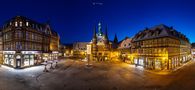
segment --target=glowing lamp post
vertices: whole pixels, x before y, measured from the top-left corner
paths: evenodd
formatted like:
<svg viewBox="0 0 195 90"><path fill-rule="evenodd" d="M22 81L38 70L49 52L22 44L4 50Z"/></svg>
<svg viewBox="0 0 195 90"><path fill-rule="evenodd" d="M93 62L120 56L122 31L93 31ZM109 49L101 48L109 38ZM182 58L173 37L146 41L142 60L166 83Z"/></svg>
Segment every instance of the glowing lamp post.
<svg viewBox="0 0 195 90"><path fill-rule="evenodd" d="M90 64L90 59L91 49L91 45L87 45L87 65L85 66L89 67L93 64Z"/></svg>

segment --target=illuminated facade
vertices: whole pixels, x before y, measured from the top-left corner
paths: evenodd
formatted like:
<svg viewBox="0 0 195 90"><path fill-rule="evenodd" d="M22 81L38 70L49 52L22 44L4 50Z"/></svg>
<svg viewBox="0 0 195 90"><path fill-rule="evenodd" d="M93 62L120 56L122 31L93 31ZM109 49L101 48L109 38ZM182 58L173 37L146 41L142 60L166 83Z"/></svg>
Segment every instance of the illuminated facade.
<svg viewBox="0 0 195 90"><path fill-rule="evenodd" d="M192 57L195 58L195 43L192 43L191 45L191 49Z"/></svg>
<svg viewBox="0 0 195 90"><path fill-rule="evenodd" d="M90 43L88 42L76 42L74 43L73 44L73 56L76 57L81 58L85 58L86 57L87 45L88 44Z"/></svg>
<svg viewBox="0 0 195 90"><path fill-rule="evenodd" d="M3 27L2 34L3 32L3 58L4 62L3 63L9 66L11 66L15 68L21 68L36 65L46 60L52 60L57 59L58 50L59 40L59 35L54 31L51 28L48 24L41 24L29 19L25 17L19 16L17 16L8 21L6 23Z"/></svg>
<svg viewBox="0 0 195 90"><path fill-rule="evenodd" d="M62 57L72 57L73 55L73 44L60 44L60 49L59 50L61 58Z"/></svg>
<svg viewBox="0 0 195 90"><path fill-rule="evenodd" d="M68 57L73 56L73 44L65 44L64 47L64 56L70 56Z"/></svg>
<svg viewBox="0 0 195 90"><path fill-rule="evenodd" d="M3 64L3 42L2 35L2 31L0 29L0 64Z"/></svg>
<svg viewBox="0 0 195 90"><path fill-rule="evenodd" d="M106 27L105 33L105 35L102 31L101 23L98 23L98 33L96 33L96 27L94 28L94 32L92 40L90 43L91 47L91 54L92 52L91 56L92 60L99 61L105 61L111 59L111 57L112 43L113 42L109 41L107 33L107 29Z"/></svg>
<svg viewBox="0 0 195 90"><path fill-rule="evenodd" d="M119 42L118 49L120 55L119 56L120 59L124 62L126 62L131 64L134 63L130 60L132 59L131 53L132 39L133 38L126 37L126 38Z"/></svg>
<svg viewBox="0 0 195 90"><path fill-rule="evenodd" d="M136 34L132 40L133 41L132 46L132 55L133 57L132 62L134 62L134 64L138 66L142 66L145 68L154 70L171 70L175 69L183 64L187 62L191 59L190 44L188 38L186 38L186 36L172 28L164 25L162 23L161 25L155 26L151 28L147 28L144 30Z"/></svg>

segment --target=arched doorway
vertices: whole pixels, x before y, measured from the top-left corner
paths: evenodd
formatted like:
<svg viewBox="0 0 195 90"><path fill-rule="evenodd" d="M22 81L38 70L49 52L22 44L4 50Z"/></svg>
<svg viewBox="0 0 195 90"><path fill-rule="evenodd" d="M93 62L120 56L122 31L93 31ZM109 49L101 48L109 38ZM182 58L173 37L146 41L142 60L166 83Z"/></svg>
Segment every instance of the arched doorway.
<svg viewBox="0 0 195 90"><path fill-rule="evenodd" d="M21 66L21 55L17 55L16 58L16 68L20 68Z"/></svg>

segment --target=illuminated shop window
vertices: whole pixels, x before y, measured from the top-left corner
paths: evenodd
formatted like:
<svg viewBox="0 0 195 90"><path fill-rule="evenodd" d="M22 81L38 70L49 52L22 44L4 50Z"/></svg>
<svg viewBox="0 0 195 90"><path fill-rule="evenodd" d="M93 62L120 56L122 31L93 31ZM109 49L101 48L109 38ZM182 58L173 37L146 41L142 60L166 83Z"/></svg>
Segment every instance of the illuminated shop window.
<svg viewBox="0 0 195 90"><path fill-rule="evenodd" d="M4 60L4 62L5 64L9 64L9 60L8 55L3 56L5 57Z"/></svg>
<svg viewBox="0 0 195 90"><path fill-rule="evenodd" d="M138 64L137 59L134 59L134 63L137 64Z"/></svg>
<svg viewBox="0 0 195 90"><path fill-rule="evenodd" d="M34 65L34 55L24 55L24 66L27 66Z"/></svg>
<svg viewBox="0 0 195 90"><path fill-rule="evenodd" d="M4 59L4 63L8 65L12 65L13 67L14 63L13 55L5 55L4 57L5 57Z"/></svg>
<svg viewBox="0 0 195 90"><path fill-rule="evenodd" d="M156 60L155 65L156 70L157 69L161 69L161 64L160 60Z"/></svg>
<svg viewBox="0 0 195 90"><path fill-rule="evenodd" d="M30 55L30 65L34 65L34 56L32 55Z"/></svg>
<svg viewBox="0 0 195 90"><path fill-rule="evenodd" d="M144 65L143 61L145 61L143 59L139 59L139 65L143 65L142 66Z"/></svg>
<svg viewBox="0 0 195 90"><path fill-rule="evenodd" d="M29 55L24 55L24 66L29 66Z"/></svg>

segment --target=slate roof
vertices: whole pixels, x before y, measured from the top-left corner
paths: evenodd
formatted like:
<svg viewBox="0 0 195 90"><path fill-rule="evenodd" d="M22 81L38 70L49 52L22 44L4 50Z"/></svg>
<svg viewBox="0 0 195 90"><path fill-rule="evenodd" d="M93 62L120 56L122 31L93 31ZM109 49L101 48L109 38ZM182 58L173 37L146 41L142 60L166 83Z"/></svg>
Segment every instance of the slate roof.
<svg viewBox="0 0 195 90"><path fill-rule="evenodd" d="M138 41L142 40L151 39L163 37L171 37L176 38L182 40L184 40L189 42L189 40L185 35L180 32L177 31L171 27L169 27L163 24L159 24L161 25L157 25L155 26L150 28L146 28L146 29L139 32L133 37L133 41Z"/></svg>
<svg viewBox="0 0 195 90"><path fill-rule="evenodd" d="M43 30L46 30L49 26L52 35L59 36L57 32L52 29L48 23L40 23L35 21L23 16L16 16L12 18L11 19L6 21L4 25L4 27L9 26L10 22L14 23L16 19L17 20L20 20L24 22L29 22L29 25L33 25L32 24L35 26L31 28L35 28L34 29L39 31L46 32Z"/></svg>

